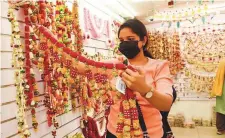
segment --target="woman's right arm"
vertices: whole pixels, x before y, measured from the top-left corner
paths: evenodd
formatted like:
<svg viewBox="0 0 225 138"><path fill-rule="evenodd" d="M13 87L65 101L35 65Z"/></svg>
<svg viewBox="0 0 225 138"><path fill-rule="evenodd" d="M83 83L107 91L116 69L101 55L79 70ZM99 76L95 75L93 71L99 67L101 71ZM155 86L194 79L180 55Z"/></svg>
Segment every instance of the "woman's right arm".
<svg viewBox="0 0 225 138"><path fill-rule="evenodd" d="M96 67L89 65L91 66L89 66L82 62L78 61L76 61L75 65L77 69L80 74L85 74L86 71L91 70L93 74L98 73L106 74L109 78L107 79L111 80L113 76L114 72L115 73L113 69L112 69L96 68ZM100 62L105 63L112 63L114 64L119 63L118 60L114 59L113 60L103 61Z"/></svg>

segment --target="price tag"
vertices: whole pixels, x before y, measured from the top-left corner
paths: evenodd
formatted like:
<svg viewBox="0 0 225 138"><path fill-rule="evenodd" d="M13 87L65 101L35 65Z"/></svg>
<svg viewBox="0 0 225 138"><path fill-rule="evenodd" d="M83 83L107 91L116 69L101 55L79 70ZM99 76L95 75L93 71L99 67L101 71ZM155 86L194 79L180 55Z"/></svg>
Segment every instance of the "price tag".
<svg viewBox="0 0 225 138"><path fill-rule="evenodd" d="M125 94L126 89L126 85L124 81L123 81L121 77L117 77L116 84L116 89L123 94Z"/></svg>

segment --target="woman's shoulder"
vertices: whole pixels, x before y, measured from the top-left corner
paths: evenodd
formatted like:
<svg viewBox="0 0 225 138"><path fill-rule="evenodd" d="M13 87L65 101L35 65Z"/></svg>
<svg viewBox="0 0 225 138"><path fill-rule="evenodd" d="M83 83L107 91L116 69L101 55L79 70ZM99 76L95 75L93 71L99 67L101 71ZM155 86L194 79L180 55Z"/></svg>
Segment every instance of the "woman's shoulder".
<svg viewBox="0 0 225 138"><path fill-rule="evenodd" d="M153 59L149 58L149 66L158 68L161 67L166 66L170 63L166 60L156 59Z"/></svg>

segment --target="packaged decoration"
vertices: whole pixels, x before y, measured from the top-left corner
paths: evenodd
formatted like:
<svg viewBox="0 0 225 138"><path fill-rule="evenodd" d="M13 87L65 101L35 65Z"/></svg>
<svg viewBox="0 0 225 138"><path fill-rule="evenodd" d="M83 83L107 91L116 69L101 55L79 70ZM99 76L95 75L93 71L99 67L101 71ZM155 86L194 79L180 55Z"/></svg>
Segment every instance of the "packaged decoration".
<svg viewBox="0 0 225 138"><path fill-rule="evenodd" d="M67 136L64 138L84 138L83 134L81 133L77 133L71 136Z"/></svg>
<svg viewBox="0 0 225 138"><path fill-rule="evenodd" d="M184 124L185 129L186 128L190 128L191 129L195 128L195 122L191 121L186 121Z"/></svg>
<svg viewBox="0 0 225 138"><path fill-rule="evenodd" d="M168 122L170 126L171 127L175 127L175 117L173 116L168 116Z"/></svg>
<svg viewBox="0 0 225 138"><path fill-rule="evenodd" d="M184 115L182 113L178 113L175 118L174 122L174 126L177 127L184 127L184 123L185 119Z"/></svg>
<svg viewBox="0 0 225 138"><path fill-rule="evenodd" d="M202 126L202 118L198 117L193 117L192 119L194 123L195 121L195 126Z"/></svg>
<svg viewBox="0 0 225 138"><path fill-rule="evenodd" d="M205 127L210 127L211 125L211 120L204 120L206 119L202 120L202 126Z"/></svg>

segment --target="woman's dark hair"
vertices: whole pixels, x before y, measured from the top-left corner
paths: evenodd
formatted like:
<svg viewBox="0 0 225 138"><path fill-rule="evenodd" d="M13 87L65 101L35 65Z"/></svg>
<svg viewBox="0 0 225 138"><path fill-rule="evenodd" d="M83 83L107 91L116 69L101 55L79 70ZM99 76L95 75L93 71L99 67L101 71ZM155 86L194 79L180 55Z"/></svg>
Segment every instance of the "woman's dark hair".
<svg viewBox="0 0 225 138"><path fill-rule="evenodd" d="M130 28L133 32L139 36L141 41L143 41L145 36L147 37L147 41L145 45L143 47L144 54L147 58L148 57L152 58L151 54L149 53L147 49L148 41L148 33L146 28L144 24L140 21L136 19L130 19L128 20L121 25L118 31L118 36L119 38L120 31L125 28Z"/></svg>

